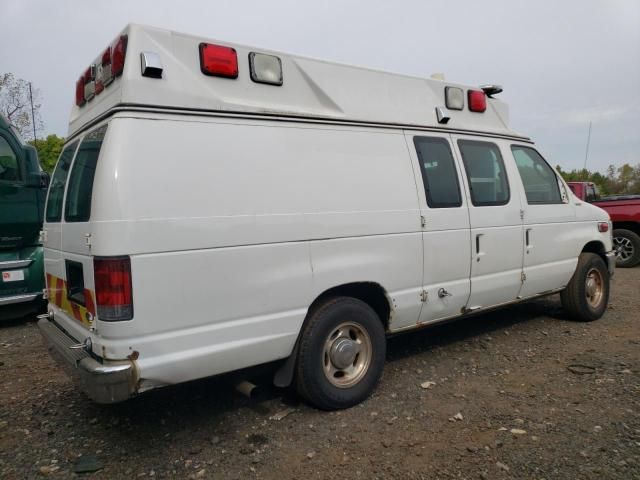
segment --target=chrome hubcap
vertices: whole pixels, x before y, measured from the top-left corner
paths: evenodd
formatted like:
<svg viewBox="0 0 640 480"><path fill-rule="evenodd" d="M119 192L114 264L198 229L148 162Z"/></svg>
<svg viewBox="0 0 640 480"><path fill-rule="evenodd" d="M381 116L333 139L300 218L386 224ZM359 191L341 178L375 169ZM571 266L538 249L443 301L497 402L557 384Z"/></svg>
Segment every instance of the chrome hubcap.
<svg viewBox="0 0 640 480"><path fill-rule="evenodd" d="M634 247L632 242L628 238L622 237L613 237L613 243L617 258L622 261L625 261L632 257L634 253Z"/></svg>
<svg viewBox="0 0 640 480"><path fill-rule="evenodd" d="M603 297L603 279L601 273L597 269L593 268L587 274L585 282L585 292L587 301L591 307L596 308L600 305Z"/></svg>
<svg viewBox="0 0 640 480"><path fill-rule="evenodd" d="M348 388L358 383L366 373L371 362L372 348L370 337L364 328L355 322L344 322L334 329L326 339L323 352L323 367L326 378L335 386L341 388Z"/></svg>

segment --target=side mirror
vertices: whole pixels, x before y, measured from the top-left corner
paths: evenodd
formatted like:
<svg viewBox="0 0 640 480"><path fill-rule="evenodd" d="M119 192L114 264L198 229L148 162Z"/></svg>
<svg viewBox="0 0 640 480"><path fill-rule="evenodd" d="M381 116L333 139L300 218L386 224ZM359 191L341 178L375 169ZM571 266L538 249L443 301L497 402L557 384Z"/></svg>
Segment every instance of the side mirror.
<svg viewBox="0 0 640 480"><path fill-rule="evenodd" d="M44 171L41 171L39 181L40 179L40 188L45 189L49 188L50 180L50 174Z"/></svg>

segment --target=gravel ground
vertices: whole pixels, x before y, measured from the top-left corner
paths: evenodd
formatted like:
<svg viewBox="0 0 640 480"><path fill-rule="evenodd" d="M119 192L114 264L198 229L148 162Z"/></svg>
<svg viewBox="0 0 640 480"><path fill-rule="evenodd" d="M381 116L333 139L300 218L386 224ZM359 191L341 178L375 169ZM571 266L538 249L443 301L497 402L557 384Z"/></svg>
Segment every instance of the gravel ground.
<svg viewBox="0 0 640 480"><path fill-rule="evenodd" d="M50 358L41 343L35 322L24 320L4 323L0 328L0 479L85 477L95 479L159 477L163 478L266 479L310 478L415 479L640 479L640 268L616 271L610 308L601 320L587 324L571 322L564 317L557 296L390 339L385 374L372 399L346 411L327 413L312 409L285 392L269 388L267 375L256 378L265 386L261 400L249 400L232 391L230 378L215 378L155 391L122 404L107 406L93 404L77 390Z"/></svg>

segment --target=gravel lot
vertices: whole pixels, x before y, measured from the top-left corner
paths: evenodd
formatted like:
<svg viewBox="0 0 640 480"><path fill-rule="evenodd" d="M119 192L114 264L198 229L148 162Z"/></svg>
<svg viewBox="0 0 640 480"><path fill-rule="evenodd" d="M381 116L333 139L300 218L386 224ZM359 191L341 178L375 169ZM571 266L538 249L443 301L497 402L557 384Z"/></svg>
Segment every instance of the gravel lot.
<svg viewBox="0 0 640 480"><path fill-rule="evenodd" d="M248 400L233 391L230 378L215 378L156 391L122 404L103 407L92 403L76 390L42 347L35 322L24 320L3 323L0 329L0 479L85 477L98 479L159 477L163 478L268 479L309 478L466 479L640 479L640 268L616 271L610 308L603 319L587 325L564 319L558 296L390 339L384 377L373 397L361 405L345 411L328 413L314 410L283 391L271 389L266 375L255 378L264 385L264 399Z"/></svg>

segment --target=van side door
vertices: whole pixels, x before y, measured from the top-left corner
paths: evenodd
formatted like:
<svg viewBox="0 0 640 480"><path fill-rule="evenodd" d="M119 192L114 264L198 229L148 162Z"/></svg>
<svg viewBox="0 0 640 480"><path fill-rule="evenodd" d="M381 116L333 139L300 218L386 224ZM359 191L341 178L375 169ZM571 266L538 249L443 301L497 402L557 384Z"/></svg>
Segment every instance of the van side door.
<svg viewBox="0 0 640 480"><path fill-rule="evenodd" d="M470 229L468 207L459 166L456 162L451 144L450 135L428 132L405 132L405 136L412 160L417 187L423 224L422 242L423 246L423 305L418 323L425 323L459 315L461 310L467 305L470 289Z"/></svg>
<svg viewBox="0 0 640 480"><path fill-rule="evenodd" d="M494 306L516 300L521 287L522 276L523 235L521 213L521 200L518 191L517 172L513 162L504 161L499 144L501 140L466 136L453 136L458 151L463 164L468 195L471 233L471 292L467 308L473 310Z"/></svg>
<svg viewBox="0 0 640 480"><path fill-rule="evenodd" d="M577 249L575 215L574 207L569 201L569 196L564 184L545 160L530 144L510 144L510 153L515 161L523 188L521 193L524 212L523 222L525 239L523 262L524 281L520 295L526 297L564 287L570 279L575 269Z"/></svg>

